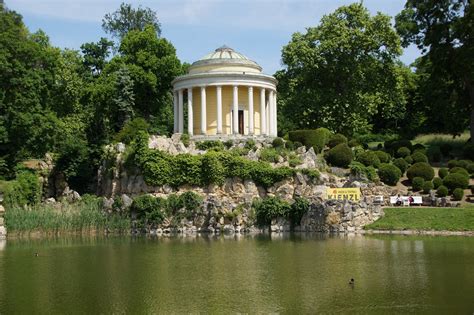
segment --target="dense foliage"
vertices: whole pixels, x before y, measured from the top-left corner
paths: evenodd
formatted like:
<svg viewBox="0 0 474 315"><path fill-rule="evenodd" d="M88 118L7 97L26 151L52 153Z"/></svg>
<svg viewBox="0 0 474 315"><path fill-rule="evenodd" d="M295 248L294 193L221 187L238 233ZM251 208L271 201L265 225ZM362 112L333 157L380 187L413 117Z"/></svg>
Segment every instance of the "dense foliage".
<svg viewBox="0 0 474 315"><path fill-rule="evenodd" d="M325 156L327 161L332 165L334 166L341 167L347 167L351 162L353 158L353 154L351 149L346 143L342 143L337 145L333 148L327 151Z"/></svg>
<svg viewBox="0 0 474 315"><path fill-rule="evenodd" d="M379 168L378 173L379 176L381 181L388 185L395 186L399 180L402 174L402 173L399 168L394 165L386 163L382 163Z"/></svg>
<svg viewBox="0 0 474 315"><path fill-rule="evenodd" d="M400 121L406 101L404 93L405 69L396 61L402 51L399 37L390 22L390 17L379 13L373 16L360 3L340 7L333 13L323 16L319 25L307 28L305 33L294 33L289 44L283 47L282 58L285 69L277 72L276 76L279 81L279 108L282 113L279 125L299 128L313 128L321 126L349 136L355 132L361 133L369 131L375 117L387 123Z"/></svg>
<svg viewBox="0 0 474 315"><path fill-rule="evenodd" d="M148 149L148 135L142 132L134 144L133 164L140 168L147 184L155 186L168 185L175 187L186 185L220 184L227 178L238 177L242 179L251 179L256 183L265 187L269 187L275 183L289 177L293 176L294 170L287 167L283 167L273 168L268 162L260 161L253 161L241 156L233 154L232 151L209 151L202 155L181 154L174 156L164 152L156 150ZM214 170L214 173L210 173L209 170Z"/></svg>
<svg viewBox="0 0 474 315"><path fill-rule="evenodd" d="M86 43L81 46L81 52L51 46L48 36L42 30L31 34L25 26L20 15L0 3L0 178L13 179L15 175L15 166L20 161L33 158L44 158L45 153L52 152L57 166L56 173L63 173L72 188L82 193L94 190L95 177L102 153L102 146L114 140L128 142L133 131L146 129L153 132L167 133L172 130L172 108L171 81L184 70L176 55L176 51L169 41L159 36L159 23L151 10L139 8L135 10L129 5L122 4L119 14L109 14L104 20L104 28L113 34L117 34L116 54L110 58L113 42L104 38L95 43Z"/></svg>

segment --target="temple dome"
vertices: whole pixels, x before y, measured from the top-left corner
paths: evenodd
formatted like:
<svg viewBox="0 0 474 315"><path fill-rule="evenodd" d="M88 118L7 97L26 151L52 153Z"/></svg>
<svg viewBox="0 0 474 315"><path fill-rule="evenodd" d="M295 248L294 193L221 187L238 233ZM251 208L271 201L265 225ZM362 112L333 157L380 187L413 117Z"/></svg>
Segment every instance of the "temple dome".
<svg viewBox="0 0 474 315"><path fill-rule="evenodd" d="M262 69L256 62L251 60L247 57L225 45L218 48L214 51L206 55L192 64L189 69L189 74L205 73L212 72L238 72L261 73Z"/></svg>

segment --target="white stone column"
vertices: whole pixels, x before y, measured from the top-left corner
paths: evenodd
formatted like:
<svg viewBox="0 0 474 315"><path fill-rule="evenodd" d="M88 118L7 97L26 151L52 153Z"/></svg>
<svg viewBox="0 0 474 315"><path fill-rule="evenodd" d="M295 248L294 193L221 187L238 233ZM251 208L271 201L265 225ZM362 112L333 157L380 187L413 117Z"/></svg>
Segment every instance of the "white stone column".
<svg viewBox="0 0 474 315"><path fill-rule="evenodd" d="M206 135L207 133L207 118L206 95L206 87L202 86L204 87L201 87L201 133L202 135Z"/></svg>
<svg viewBox="0 0 474 315"><path fill-rule="evenodd" d="M174 127L173 132L176 133L178 132L178 96L176 91L174 91L173 94L174 108L173 106L174 114Z"/></svg>
<svg viewBox="0 0 474 315"><path fill-rule="evenodd" d="M193 96L192 87L187 89L188 99L188 132L189 136L192 136L193 134Z"/></svg>
<svg viewBox="0 0 474 315"><path fill-rule="evenodd" d="M249 116L249 134L252 135L254 134L254 113L253 94L253 87L249 86L248 88L248 92Z"/></svg>
<svg viewBox="0 0 474 315"><path fill-rule="evenodd" d="M274 130L275 136L278 136L277 121L277 93L275 90L274 95Z"/></svg>
<svg viewBox="0 0 474 315"><path fill-rule="evenodd" d="M183 104L183 89L180 89L178 92L179 97L178 98L178 131L179 133L183 133L184 131L184 124L183 119L184 121Z"/></svg>
<svg viewBox="0 0 474 315"><path fill-rule="evenodd" d="M233 86L233 125L232 123L233 129L233 134L238 134L238 86Z"/></svg>
<svg viewBox="0 0 474 315"><path fill-rule="evenodd" d="M265 135L267 134L266 125L266 117L265 94L265 90L266 89L262 88L260 90L260 120L261 135Z"/></svg>
<svg viewBox="0 0 474 315"><path fill-rule="evenodd" d="M218 86L216 87L217 103L217 134L222 134L222 86Z"/></svg>
<svg viewBox="0 0 474 315"><path fill-rule="evenodd" d="M270 90L269 99L269 134L272 136L274 136L274 103L273 105L274 97L274 91L272 90Z"/></svg>

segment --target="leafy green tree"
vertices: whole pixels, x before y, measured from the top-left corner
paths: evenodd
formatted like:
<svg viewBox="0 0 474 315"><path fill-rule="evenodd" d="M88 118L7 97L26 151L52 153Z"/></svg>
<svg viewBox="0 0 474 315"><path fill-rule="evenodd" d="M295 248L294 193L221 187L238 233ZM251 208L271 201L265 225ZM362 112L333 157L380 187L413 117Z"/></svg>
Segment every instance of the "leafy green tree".
<svg viewBox="0 0 474 315"><path fill-rule="evenodd" d="M324 16L318 26L308 28L306 33L294 33L289 44L283 47L282 59L286 69L275 74L281 84L280 89L279 106L285 118L292 121L293 125L302 128L327 127L333 131L349 135L355 132L361 133L371 129L370 120L375 114L379 113L391 119L399 118L399 113L404 111L405 101L403 79L397 59L401 53L400 38L390 24L390 17L379 13L373 16L360 4L353 4L336 9L334 13Z"/></svg>
<svg viewBox="0 0 474 315"><path fill-rule="evenodd" d="M428 120L440 121L440 112L446 118L440 127L455 134L464 129L467 125L465 117L470 117L471 141L474 141L474 57L474 14L471 1L465 0L428 0L424 1L408 0L403 11L396 16L396 27L403 40L403 45L407 46L412 43L417 45L424 54L421 63L423 79L421 87L421 95L423 103L432 105L434 115L428 115Z"/></svg>
<svg viewBox="0 0 474 315"><path fill-rule="evenodd" d="M131 4L121 3L120 8L115 11L116 12L106 14L102 21L102 27L105 32L109 33L114 37L122 40L128 32L134 30L143 31L147 25L152 25L154 28L157 36L160 36L161 32L160 24L155 12L149 8L142 8L140 5L137 9L133 9Z"/></svg>
<svg viewBox="0 0 474 315"><path fill-rule="evenodd" d="M84 56L84 66L89 69L90 73L94 76L100 75L106 63L109 56L111 47L113 46L113 42L105 38L101 38L97 43L92 42L81 45L81 49Z"/></svg>
<svg viewBox="0 0 474 315"><path fill-rule="evenodd" d="M117 60L111 62L111 68L118 66L115 62L120 62L126 65L129 71L134 84L135 106L135 113L148 119L152 115L159 116L158 122L166 127L167 131L171 130L172 120L172 104L171 81L178 75L182 74L182 67L180 62L176 55L176 51L172 44L167 40L163 38L158 38L155 30L152 25L147 25L143 31L134 30L129 32L124 38L121 43L119 51L121 55Z"/></svg>
<svg viewBox="0 0 474 315"><path fill-rule="evenodd" d="M131 79L129 71L126 67L121 67L117 73L116 84L115 83L116 97L112 100L117 109L117 122L116 122L118 130L122 129L122 127L132 119L134 115L135 96L133 90L133 80Z"/></svg>

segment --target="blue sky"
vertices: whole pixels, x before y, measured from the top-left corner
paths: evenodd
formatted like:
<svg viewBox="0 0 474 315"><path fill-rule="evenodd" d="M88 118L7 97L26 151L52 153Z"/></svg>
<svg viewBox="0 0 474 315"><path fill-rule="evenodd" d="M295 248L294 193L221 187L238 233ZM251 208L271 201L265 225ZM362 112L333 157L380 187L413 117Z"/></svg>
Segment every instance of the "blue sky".
<svg viewBox="0 0 474 315"><path fill-rule="evenodd" d="M170 40L176 48L178 56L182 61L193 62L221 45L226 44L259 63L266 73L272 73L281 68L281 48L288 43L293 33L297 31L304 32L306 27L315 26L323 15L333 12L337 7L355 2L348 0L229 0L149 0L147 1L127 1L135 6L149 7L156 11L162 26L162 36ZM96 41L104 34L101 27L101 19L107 13L115 11L120 5L121 0L4 0L7 6L23 15L24 21L31 32L41 28L49 35L52 43L57 46L78 49L82 43ZM392 16L402 10L405 0L365 0L364 5L374 14L379 11ZM408 47L401 59L407 64L413 62L420 54L416 47Z"/></svg>

